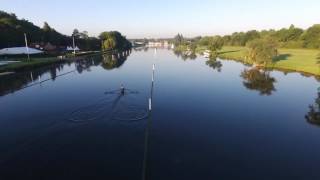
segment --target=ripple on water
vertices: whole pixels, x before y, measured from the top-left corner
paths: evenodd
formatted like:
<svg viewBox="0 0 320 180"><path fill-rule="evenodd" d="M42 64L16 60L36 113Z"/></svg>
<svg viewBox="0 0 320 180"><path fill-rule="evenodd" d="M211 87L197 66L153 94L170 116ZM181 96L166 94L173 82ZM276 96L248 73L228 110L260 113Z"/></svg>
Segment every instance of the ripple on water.
<svg viewBox="0 0 320 180"><path fill-rule="evenodd" d="M75 123L88 122L96 120L103 119L123 121L137 121L142 120L148 117L147 103L146 98L139 96L139 91L130 90L126 90L125 94L121 94L119 90L112 91L108 91L104 93L104 97L98 101L89 105L78 108L71 112L68 117L68 121L75 122Z"/></svg>

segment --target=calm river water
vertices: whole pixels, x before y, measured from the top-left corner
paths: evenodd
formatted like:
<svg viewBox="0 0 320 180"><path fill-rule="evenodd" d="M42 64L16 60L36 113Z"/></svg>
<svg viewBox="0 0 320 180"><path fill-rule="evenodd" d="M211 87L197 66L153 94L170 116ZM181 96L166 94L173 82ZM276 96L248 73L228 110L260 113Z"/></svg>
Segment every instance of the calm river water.
<svg viewBox="0 0 320 180"><path fill-rule="evenodd" d="M232 61L223 60L209 61L201 57L187 59L165 49L124 52L120 57L98 56L90 57L86 60L0 77L0 179L131 179L167 180L172 179L260 179L291 179L320 179L320 122L312 118L318 110L318 91L319 83L315 77L309 77L296 73L286 73L278 71L263 71ZM151 95L151 84L152 64L155 64L155 80L153 88L152 111L148 112L148 99ZM122 84L126 89L124 95L117 91Z"/></svg>

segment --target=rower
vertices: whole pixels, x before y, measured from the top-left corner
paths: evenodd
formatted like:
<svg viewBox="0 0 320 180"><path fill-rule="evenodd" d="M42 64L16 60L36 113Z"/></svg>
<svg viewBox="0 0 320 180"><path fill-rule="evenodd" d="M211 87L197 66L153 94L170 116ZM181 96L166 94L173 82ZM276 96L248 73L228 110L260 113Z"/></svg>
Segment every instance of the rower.
<svg viewBox="0 0 320 180"><path fill-rule="evenodd" d="M123 85L121 83L120 91L121 95L124 95L125 93L125 89Z"/></svg>

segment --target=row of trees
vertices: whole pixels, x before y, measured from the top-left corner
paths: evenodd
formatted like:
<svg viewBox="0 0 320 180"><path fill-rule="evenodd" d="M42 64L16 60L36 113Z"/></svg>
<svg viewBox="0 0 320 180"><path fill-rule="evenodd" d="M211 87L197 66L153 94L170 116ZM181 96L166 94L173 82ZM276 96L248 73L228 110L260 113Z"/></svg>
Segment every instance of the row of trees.
<svg viewBox="0 0 320 180"><path fill-rule="evenodd" d="M15 14L10 14L0 10L0 48L12 47L19 46L24 46L25 42L24 41L24 32L28 35L29 44L34 43L41 43L43 44L50 43L57 46L68 46L72 45L72 36L67 36L62 34L58 32L53 28L46 22L44 24L42 28L39 27L28 21L24 19L18 19ZM73 34L77 42L77 46L81 49L90 50L95 50L100 49L100 40L97 38L89 37L87 32L83 32L81 33L76 29Z"/></svg>
<svg viewBox="0 0 320 180"><path fill-rule="evenodd" d="M251 41L258 39L271 39L278 43L279 47L292 48L310 48L315 49L320 48L320 24L316 24L305 30L296 27L292 25L288 28L283 28L279 30L265 30L259 31L253 30L245 32L236 32L230 35L220 36L222 39L224 45L235 46L245 46ZM204 46L208 45L211 37L197 37L193 38L199 45Z"/></svg>
<svg viewBox="0 0 320 180"><path fill-rule="evenodd" d="M218 51L223 47L224 43L224 41L222 37L220 36L216 36L208 37L210 36L204 37L198 37L190 39L187 39L182 36L184 35L179 34L177 35L176 35L172 41L172 42L175 46L176 50L177 49L187 50L193 52L190 54L195 54L197 49L200 45L201 48L203 46L210 50L211 54L211 58L216 58L218 54Z"/></svg>
<svg viewBox="0 0 320 180"><path fill-rule="evenodd" d="M305 30L296 27L292 25L288 28L283 28L279 30L265 30L259 31L253 30L245 32L236 32L231 35L219 36L212 36L189 38L185 38L180 34L176 35L172 41L177 49L186 49L193 52L200 48L210 50L211 54L210 57L213 59L217 57L219 51L224 45L233 46L248 46L247 60L250 60L258 64L265 64L269 62L278 55L277 48L281 47L290 48L305 48L320 49L320 24L317 24Z"/></svg>
<svg viewBox="0 0 320 180"><path fill-rule="evenodd" d="M272 62L274 58L278 56L278 52L279 42L273 38L269 37L263 38L253 38L245 44L248 48L247 54L245 58L256 64L261 65L266 65ZM222 48L226 43L224 37L218 36L207 37L190 39L184 39L182 35L178 34L174 39L174 44L176 45L176 49L185 49L192 52L191 54L196 54L197 48L209 50L210 54L210 59L215 60L218 56Z"/></svg>
<svg viewBox="0 0 320 180"><path fill-rule="evenodd" d="M279 30L265 30L259 31L253 30L246 32L237 32L230 35L223 36L224 41L226 45L237 46L244 46L250 41L256 39L267 38L271 38L278 42L280 47L291 48L311 48L315 49L320 48L320 24L317 24L305 30L296 27L292 25L288 28L283 28Z"/></svg>

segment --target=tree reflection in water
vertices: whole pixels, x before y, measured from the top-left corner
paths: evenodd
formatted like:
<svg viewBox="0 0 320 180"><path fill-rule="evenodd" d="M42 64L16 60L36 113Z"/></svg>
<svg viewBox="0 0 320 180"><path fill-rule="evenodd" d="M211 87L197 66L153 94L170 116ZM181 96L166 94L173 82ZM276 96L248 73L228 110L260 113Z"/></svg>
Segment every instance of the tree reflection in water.
<svg viewBox="0 0 320 180"><path fill-rule="evenodd" d="M127 59L127 58L130 54L131 51L127 50L129 51L124 51L120 53L108 54L103 54L102 57L102 67L107 70L111 70L112 69L121 67Z"/></svg>
<svg viewBox="0 0 320 180"><path fill-rule="evenodd" d="M176 56L180 58L181 57L184 61L189 60L194 60L198 57L197 56L195 52L193 52L189 54L186 52L174 50L175 51L173 51Z"/></svg>
<svg viewBox="0 0 320 180"><path fill-rule="evenodd" d="M101 54L84 57L75 61L66 61L62 63L49 65L44 67L36 68L30 71L30 70L18 72L17 73L3 76L0 76L0 97L9 93L13 93L22 89L51 80L52 81L56 80L57 77L64 75L69 74L69 71L67 73L64 69L65 66L69 66L69 69L74 64L76 68L71 71L76 71L80 74L86 71L91 71L92 66L101 66L105 69L110 70L115 68L119 68L122 64L123 65L127 58L130 54L132 50L128 50L113 55L111 54L104 54L102 57Z"/></svg>
<svg viewBox="0 0 320 180"><path fill-rule="evenodd" d="M241 73L241 77L244 79L243 83L244 85L247 89L259 91L261 95L271 95L273 91L276 91L274 84L276 81L276 79L270 76L269 72L266 71L261 69L255 68L251 68L253 69L246 69Z"/></svg>
<svg viewBox="0 0 320 180"><path fill-rule="evenodd" d="M30 70L25 71L17 72L13 74L1 76L0 79L0 97L9 93L13 93L18 90L22 89L27 85L31 83L33 84L39 82L39 80L44 80L42 76L45 74L49 73L50 78L53 82L54 81L59 73L63 72L63 69L65 64L55 64L44 67L42 67L29 71Z"/></svg>
<svg viewBox="0 0 320 180"><path fill-rule="evenodd" d="M308 123L309 122L311 124L315 125L320 126L320 88L318 89L317 98L315 100L314 104L309 106L309 111L306 115L305 117Z"/></svg>
<svg viewBox="0 0 320 180"><path fill-rule="evenodd" d="M207 61L206 60L206 65L207 65L213 69L219 71L217 72L221 72L222 68L222 64L221 61L216 60L218 59L211 59Z"/></svg>

